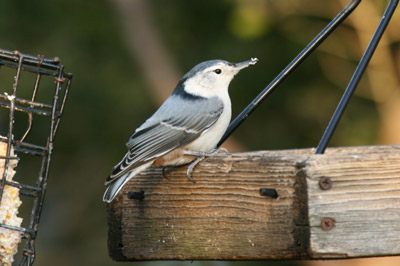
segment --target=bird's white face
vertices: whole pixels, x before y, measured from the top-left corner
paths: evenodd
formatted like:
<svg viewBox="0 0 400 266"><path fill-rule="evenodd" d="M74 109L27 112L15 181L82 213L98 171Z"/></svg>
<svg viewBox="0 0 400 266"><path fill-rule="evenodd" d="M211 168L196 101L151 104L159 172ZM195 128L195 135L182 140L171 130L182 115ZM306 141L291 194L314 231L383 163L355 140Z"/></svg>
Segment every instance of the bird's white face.
<svg viewBox="0 0 400 266"><path fill-rule="evenodd" d="M229 85L234 76L242 69L250 65L252 63L245 63L232 64L224 61L220 61L198 72L193 76L185 81L184 86L185 90L190 94L207 98L218 96L222 98L227 94Z"/></svg>

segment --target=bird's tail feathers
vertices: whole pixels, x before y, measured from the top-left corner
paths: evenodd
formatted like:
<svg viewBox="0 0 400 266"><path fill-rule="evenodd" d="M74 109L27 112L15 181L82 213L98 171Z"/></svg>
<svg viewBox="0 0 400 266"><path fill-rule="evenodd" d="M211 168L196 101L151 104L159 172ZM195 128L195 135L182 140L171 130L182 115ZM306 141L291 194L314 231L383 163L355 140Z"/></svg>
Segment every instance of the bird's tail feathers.
<svg viewBox="0 0 400 266"><path fill-rule="evenodd" d="M141 166L131 170L106 185L106 190L103 196L103 201L109 203L113 202L112 201L127 182L133 177L150 166L153 162L154 161L149 161Z"/></svg>

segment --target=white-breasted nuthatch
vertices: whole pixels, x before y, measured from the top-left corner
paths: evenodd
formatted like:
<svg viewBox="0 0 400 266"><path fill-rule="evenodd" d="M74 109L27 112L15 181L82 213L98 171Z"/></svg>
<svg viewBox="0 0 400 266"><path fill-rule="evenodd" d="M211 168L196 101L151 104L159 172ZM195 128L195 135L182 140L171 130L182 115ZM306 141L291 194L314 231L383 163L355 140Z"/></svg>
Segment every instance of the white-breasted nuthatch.
<svg viewBox="0 0 400 266"><path fill-rule="evenodd" d="M214 149L225 132L231 119L231 103L228 91L228 86L235 75L242 69L258 62L257 57L246 61L238 63L232 63L222 60L212 60L203 62L197 65L184 75L173 92L155 113L140 126L131 136L126 144L128 151L121 161L114 167L112 172L105 182L106 190L103 197L103 201L110 203L116 196L129 179L151 166L173 166L186 164L196 159L190 152L208 152Z"/></svg>

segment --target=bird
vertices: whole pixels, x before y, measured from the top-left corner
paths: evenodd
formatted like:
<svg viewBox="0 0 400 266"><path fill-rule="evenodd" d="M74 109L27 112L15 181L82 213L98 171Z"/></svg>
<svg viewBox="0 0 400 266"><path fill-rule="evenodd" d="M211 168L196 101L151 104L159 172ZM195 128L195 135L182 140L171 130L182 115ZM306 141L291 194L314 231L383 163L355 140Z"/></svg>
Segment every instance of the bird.
<svg viewBox="0 0 400 266"><path fill-rule="evenodd" d="M223 60L213 60L205 61L196 65L180 79L176 87L172 93L152 116L139 126L129 138L126 144L128 151L122 159L112 170L105 182L106 188L103 198L104 202L111 203L125 184L134 176L152 166L177 166L187 164L194 161L198 162L196 155L203 155L213 152L226 130L231 120L231 102L228 91L229 84L239 71L258 62L258 58L252 58L243 62L233 63ZM189 172L193 170L194 165L190 165L188 171L188 177L191 181Z"/></svg>

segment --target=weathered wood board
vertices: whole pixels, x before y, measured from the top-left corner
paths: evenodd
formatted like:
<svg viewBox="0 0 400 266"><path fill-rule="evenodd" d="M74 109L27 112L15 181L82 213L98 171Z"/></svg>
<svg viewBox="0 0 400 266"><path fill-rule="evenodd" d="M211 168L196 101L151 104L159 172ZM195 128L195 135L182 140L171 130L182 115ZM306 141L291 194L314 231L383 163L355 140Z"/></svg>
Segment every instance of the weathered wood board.
<svg viewBox="0 0 400 266"><path fill-rule="evenodd" d="M307 176L308 208L310 229L310 248L311 256L315 258L339 258L369 256L400 255L400 146L392 146L390 147L366 147L354 149L337 149L335 153L321 156L312 156L306 163L305 169ZM331 218L335 221L333 228L329 231L321 230L321 222L322 218ZM320 189L319 184L320 177L329 177L331 181L331 189L327 190Z"/></svg>
<svg viewBox="0 0 400 266"><path fill-rule="evenodd" d="M325 155L314 155L312 150L263 151L247 153L220 154L206 159L196 167L193 176L197 183L188 182L185 166L168 171L163 178L162 168L152 168L131 180L113 203L108 205L109 239L109 251L112 258L119 261L172 259L176 260L217 259L221 260L246 259L283 259L340 258L366 256L395 255L400 253L400 146L375 146L350 148L328 149ZM271 198L260 194L260 188L276 189L279 198ZM129 199L128 192L144 192L144 200ZM330 189L322 190L319 183L321 177L329 178ZM327 229L325 217L331 219ZM326 224L322 230L321 221Z"/></svg>

